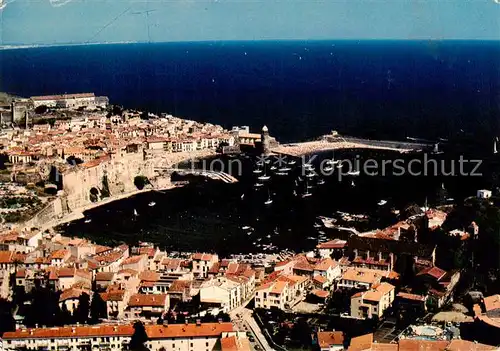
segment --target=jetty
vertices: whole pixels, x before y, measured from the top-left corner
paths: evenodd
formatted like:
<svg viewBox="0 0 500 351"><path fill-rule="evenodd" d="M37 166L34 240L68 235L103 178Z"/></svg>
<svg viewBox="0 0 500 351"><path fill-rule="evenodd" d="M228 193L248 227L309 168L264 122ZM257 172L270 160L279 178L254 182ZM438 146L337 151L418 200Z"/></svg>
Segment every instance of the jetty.
<svg viewBox="0 0 500 351"><path fill-rule="evenodd" d="M345 149L373 149L393 151L404 153L431 149L434 145L432 144L401 141L375 140L365 139L339 135L335 131L331 134L323 136L319 140L295 143L281 144L275 146L270 149L272 153L285 155L294 157L298 157L325 151Z"/></svg>

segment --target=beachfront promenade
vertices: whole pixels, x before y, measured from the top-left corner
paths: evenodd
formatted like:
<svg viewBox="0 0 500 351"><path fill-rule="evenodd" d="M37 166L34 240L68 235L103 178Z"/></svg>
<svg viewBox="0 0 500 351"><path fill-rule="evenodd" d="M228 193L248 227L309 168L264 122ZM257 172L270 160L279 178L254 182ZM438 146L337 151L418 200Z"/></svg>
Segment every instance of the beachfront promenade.
<svg viewBox="0 0 500 351"><path fill-rule="evenodd" d="M394 151L402 153L427 149L432 146L428 144L403 142L395 141L373 140L349 137L333 136L324 136L322 140L287 144L281 144L271 149L272 153L296 157L312 154L324 151L344 149L373 149Z"/></svg>

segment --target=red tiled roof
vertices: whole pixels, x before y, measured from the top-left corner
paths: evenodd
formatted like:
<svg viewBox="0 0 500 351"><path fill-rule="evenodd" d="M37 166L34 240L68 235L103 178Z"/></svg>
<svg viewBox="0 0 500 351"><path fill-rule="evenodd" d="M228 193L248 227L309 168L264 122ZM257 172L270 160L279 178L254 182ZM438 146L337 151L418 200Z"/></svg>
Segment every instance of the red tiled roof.
<svg viewBox="0 0 500 351"><path fill-rule="evenodd" d="M162 307L166 305L167 294L133 294L128 303L129 307L143 307L147 306Z"/></svg>
<svg viewBox="0 0 500 351"><path fill-rule="evenodd" d="M6 264L14 262L12 260L12 258L13 252L9 251L0 251L0 264Z"/></svg>
<svg viewBox="0 0 500 351"><path fill-rule="evenodd" d="M441 279L446 275L446 271L434 266L435 267L432 267L426 268L421 271L417 273L417 276L428 275L434 278L439 281Z"/></svg>
<svg viewBox="0 0 500 351"><path fill-rule="evenodd" d="M113 278L115 274L114 272L98 272L97 274L96 272L95 279L97 281L112 281Z"/></svg>
<svg viewBox="0 0 500 351"><path fill-rule="evenodd" d="M334 345L343 345L344 341L344 333L341 331L322 331L324 332L319 332L317 333L318 343L321 349L322 348L327 348Z"/></svg>
<svg viewBox="0 0 500 351"><path fill-rule="evenodd" d="M318 244L316 247L319 249L340 249L344 248L347 244L347 241L338 239L335 239L330 241Z"/></svg>
<svg viewBox="0 0 500 351"><path fill-rule="evenodd" d="M100 293L101 297L104 301L122 301L124 300L125 292L124 290L116 290L107 292L103 293Z"/></svg>
<svg viewBox="0 0 500 351"><path fill-rule="evenodd" d="M329 296L329 292L324 290L318 289L313 289L310 293L320 298L327 298Z"/></svg>
<svg viewBox="0 0 500 351"><path fill-rule="evenodd" d="M7 340L18 339L44 339L90 337L123 336L132 336L134 332L133 325L99 325L97 326L85 326L65 327L47 328L25 329L4 333L3 338ZM149 339L183 338L196 337L219 337L224 333L232 332L233 328L232 323L203 323L199 325L193 324L172 324L167 326L159 325L146 325L145 329Z"/></svg>
<svg viewBox="0 0 500 351"><path fill-rule="evenodd" d="M426 299L426 297L421 295L414 294L402 292L397 293L397 297L409 300L419 301L420 302L424 302Z"/></svg>

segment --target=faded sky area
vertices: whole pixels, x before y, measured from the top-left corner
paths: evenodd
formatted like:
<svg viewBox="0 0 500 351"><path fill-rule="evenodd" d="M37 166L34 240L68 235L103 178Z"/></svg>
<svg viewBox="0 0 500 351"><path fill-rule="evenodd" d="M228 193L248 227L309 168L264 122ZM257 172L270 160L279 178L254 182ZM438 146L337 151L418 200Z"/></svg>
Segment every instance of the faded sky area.
<svg viewBox="0 0 500 351"><path fill-rule="evenodd" d="M0 11L0 44L50 44L129 41L152 42L177 41L293 39L481 39L500 40L500 0L429 0L425 1L411 0L334 0L326 1L304 0L285 0L281 1L267 0L148 0L3 0L4 7Z"/></svg>

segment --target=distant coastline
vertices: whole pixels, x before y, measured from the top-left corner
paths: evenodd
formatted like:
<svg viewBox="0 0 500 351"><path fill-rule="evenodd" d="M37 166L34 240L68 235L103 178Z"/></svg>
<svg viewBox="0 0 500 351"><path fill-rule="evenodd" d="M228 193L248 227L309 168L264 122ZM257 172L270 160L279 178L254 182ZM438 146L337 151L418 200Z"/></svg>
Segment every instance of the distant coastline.
<svg viewBox="0 0 500 351"><path fill-rule="evenodd" d="M146 41L121 41L99 42L65 43L37 44L6 44L0 45L0 50L11 50L22 49L41 48L64 47L92 46L95 45L114 45L137 44L177 44L200 43L256 43L289 42L302 42L306 43L323 42L417 42L473 42L477 43L484 42L500 42L500 40L490 39L451 39L429 38L397 39L386 38L380 39L353 38L345 39L340 38L324 39L278 39L248 40L222 40L217 39L211 40L198 40L156 41L152 42ZM0 10L6 7L7 3L0 5Z"/></svg>

